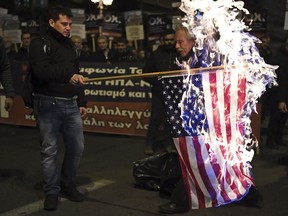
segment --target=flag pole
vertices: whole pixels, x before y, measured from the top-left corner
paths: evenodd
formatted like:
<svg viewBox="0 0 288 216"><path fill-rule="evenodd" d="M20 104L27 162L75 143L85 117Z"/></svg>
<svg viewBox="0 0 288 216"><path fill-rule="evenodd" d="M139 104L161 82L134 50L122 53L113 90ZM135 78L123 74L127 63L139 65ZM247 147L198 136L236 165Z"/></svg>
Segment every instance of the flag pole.
<svg viewBox="0 0 288 216"><path fill-rule="evenodd" d="M224 66L214 66L212 67L198 68L194 68L187 70L188 69L174 70L168 71L156 72L140 74L118 75L120 76L108 76L104 77L90 78L85 79L84 82L93 82L109 80L124 79L142 78L153 77L160 77L178 75L185 74L189 74L193 75L195 74L199 74L203 72L206 72L210 70L224 69Z"/></svg>

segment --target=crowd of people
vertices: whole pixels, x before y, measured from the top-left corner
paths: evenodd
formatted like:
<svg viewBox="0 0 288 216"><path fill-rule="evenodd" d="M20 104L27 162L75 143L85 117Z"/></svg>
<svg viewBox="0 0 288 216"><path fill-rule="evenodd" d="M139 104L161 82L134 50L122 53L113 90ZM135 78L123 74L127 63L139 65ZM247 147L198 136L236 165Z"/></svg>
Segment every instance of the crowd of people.
<svg viewBox="0 0 288 216"><path fill-rule="evenodd" d="M133 47L130 47L128 41L124 37L116 38L110 43L108 37L101 35L96 39L97 49L93 53L91 49L87 44L88 43L83 43L82 39L78 36L72 34L71 38L77 49L78 56L80 61L85 62L97 62L106 63L111 64L109 63L126 62L138 62L140 59L137 53Z"/></svg>
<svg viewBox="0 0 288 216"><path fill-rule="evenodd" d="M31 34L28 32L22 32L21 37L21 45L18 49L18 46L12 42L11 38L7 36L3 37L3 41L6 52L8 57L10 61L28 61L29 59L29 48L31 40Z"/></svg>
<svg viewBox="0 0 288 216"><path fill-rule="evenodd" d="M285 146L285 142L283 141L283 137L284 131L288 116L287 114L288 96L288 84L287 69L288 71L286 60L288 56L288 39L286 38L280 43L280 47L274 51L272 50L271 45L271 40L268 35L264 35L258 39L262 40L258 45L258 49L261 56L265 61L267 63L273 65L278 65L279 67L276 71L278 86L272 86L267 88L265 93L261 97L258 104L261 104L261 123L268 119L268 125L266 134L267 136L266 142L265 144L267 148L274 149L278 149L282 146ZM260 146L261 148L264 146Z"/></svg>
<svg viewBox="0 0 288 216"><path fill-rule="evenodd" d="M271 149L277 149L285 144L283 137L284 131L288 116L288 111L287 107L288 103L288 76L287 74L288 66L286 61L288 56L288 39L286 39L281 43L280 47L274 55L268 51L271 55L265 56L268 62L275 65L278 65L279 67L276 71L278 79L277 78L278 86L274 86L270 89L264 94L264 100L262 103L264 107L264 111L268 110L268 115L270 116L268 124L267 133L267 137L266 146ZM267 47L266 50L270 50ZM265 111L263 114L266 115Z"/></svg>
<svg viewBox="0 0 288 216"><path fill-rule="evenodd" d="M77 55L80 62L99 62L103 63L132 62L144 62L146 59L146 51L143 49L137 49L130 44L128 40L124 37L115 38L113 41L109 41L108 37L102 35L97 38L96 41L97 48L94 52L87 42L78 35L73 35L70 37L77 51ZM19 44L12 43L11 38L7 36L3 37L3 41L8 57L10 61L29 61L29 47L31 40L33 36L28 32L23 31L21 35L21 43L19 48Z"/></svg>
<svg viewBox="0 0 288 216"><path fill-rule="evenodd" d="M0 81L4 88L6 97L5 105L6 111L11 111L13 106L14 90L10 70L9 61L28 61L33 71L32 81L35 85L34 100L34 113L41 138L41 163L43 172L44 184L43 188L45 196L44 210L57 210L59 195L64 196L72 201L81 202L86 198L78 191L75 184L76 172L84 147L83 127L81 118L86 115L86 102L83 88L84 84L84 78L79 72L79 61L111 63L124 62L134 62L143 61L145 64L143 68L143 73L158 72L179 69L174 60L177 58L181 61L185 61L194 55L193 48L194 40L183 26L176 31L168 30L163 34L161 46L148 57L143 50L135 50L129 46L128 41L124 38L115 39L111 48L107 37L101 35L97 40L97 48L95 53L91 51L79 36L70 36L72 21L71 11L64 7L60 6L51 9L48 22L49 26L45 35L51 43L51 49L48 55L43 49L44 43L41 37L32 39L29 33L23 32L21 36L22 44L18 51L7 36L0 40L1 56ZM273 100L273 107L269 125L271 137L268 133L267 146L274 149L279 145L283 145L281 133L286 122L288 110L287 67L288 44L286 40L283 47L271 62L280 65L278 72L281 78L275 96L279 100ZM164 103L162 85L158 78L145 79L152 85L152 104L151 117L148 130L145 151L146 155L153 155L156 148L155 144L159 129L161 126L165 135L163 141L164 151L175 151L171 134L171 126L167 120L167 107ZM187 198L187 191L184 186L182 178L180 179L173 192L169 203L160 206L160 211L166 213L179 213L188 211L190 207ZM56 161L57 157L59 132L63 136L66 150L60 176L58 177ZM267 60L273 54L264 46L259 48Z"/></svg>

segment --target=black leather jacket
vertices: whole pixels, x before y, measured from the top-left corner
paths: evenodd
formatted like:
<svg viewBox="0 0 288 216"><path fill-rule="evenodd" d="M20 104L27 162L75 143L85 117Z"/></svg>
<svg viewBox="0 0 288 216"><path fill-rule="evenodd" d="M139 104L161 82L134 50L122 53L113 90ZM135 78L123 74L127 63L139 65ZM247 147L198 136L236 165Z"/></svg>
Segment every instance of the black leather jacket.
<svg viewBox="0 0 288 216"><path fill-rule="evenodd" d="M43 40L43 36L36 38L32 40L29 49L29 61L32 72L32 82L36 88L34 93L37 93L49 96L58 97L71 98L78 95L78 104L82 107L86 107L86 100L84 94L84 87L75 86L69 83L71 77L75 74L79 74L79 63L77 58L77 54L73 44L69 38L65 37L58 32L50 26L45 36L46 40Z"/></svg>

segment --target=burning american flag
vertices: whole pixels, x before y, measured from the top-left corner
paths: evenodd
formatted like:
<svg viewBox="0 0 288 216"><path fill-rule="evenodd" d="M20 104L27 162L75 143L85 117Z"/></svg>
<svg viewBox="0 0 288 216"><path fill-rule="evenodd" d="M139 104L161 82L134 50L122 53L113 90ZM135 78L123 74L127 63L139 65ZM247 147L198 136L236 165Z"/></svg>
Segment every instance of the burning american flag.
<svg viewBox="0 0 288 216"><path fill-rule="evenodd" d="M192 91L185 101L181 102L183 93L186 91L187 85L181 77L163 79L163 83L165 87L164 94L166 106L168 111L169 121L172 126L174 142L178 152L182 170L182 174L186 188L190 192L189 197L192 209L212 207L230 203L230 202L241 199L248 191L253 182L250 172L250 166L247 162L247 157L252 157L251 153L247 150L243 144L243 140L244 126L241 122L241 117L244 112L244 108L246 93L246 82L245 78L235 71L228 71L218 70L192 76L190 81L200 89L201 95L196 91ZM183 113L186 113L186 118L182 119ZM206 98L200 102L199 98ZM183 105L182 111L179 105Z"/></svg>
<svg viewBox="0 0 288 216"><path fill-rule="evenodd" d="M238 17L239 12L249 13L243 6L243 1L223 0L183 0L180 9L186 13L182 23L195 38L194 53L201 53L201 67L210 67L214 64L213 60L220 56L223 69L219 70L212 69L196 75L189 75L189 63L180 61L180 66L188 71L188 75L175 77L167 77L162 79L166 107L175 145L177 149L182 170L182 175L189 197L190 204L192 209L215 207L242 199L249 191L250 187L254 184L252 174L252 168L250 164L254 154L251 145L256 144L252 139L252 131L250 125L250 117L253 111L256 112L257 99L263 94L267 86L275 85L275 71L277 67L266 64L254 44L261 41L248 33L249 29ZM220 36L215 38L215 33Z"/></svg>

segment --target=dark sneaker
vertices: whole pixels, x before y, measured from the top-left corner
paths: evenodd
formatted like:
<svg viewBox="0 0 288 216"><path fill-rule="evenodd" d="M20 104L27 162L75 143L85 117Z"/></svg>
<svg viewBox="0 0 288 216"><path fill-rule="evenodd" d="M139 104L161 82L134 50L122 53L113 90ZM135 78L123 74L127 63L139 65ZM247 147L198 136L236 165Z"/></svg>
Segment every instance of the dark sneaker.
<svg viewBox="0 0 288 216"><path fill-rule="evenodd" d="M49 210L52 211L57 209L58 203L58 195L56 194L49 194L47 195L46 195L44 203L44 208L45 210Z"/></svg>
<svg viewBox="0 0 288 216"><path fill-rule="evenodd" d="M253 185L250 189L249 193L240 201L240 204L250 207L258 208L262 208L263 206L263 195L259 192L261 191L257 190Z"/></svg>
<svg viewBox="0 0 288 216"><path fill-rule="evenodd" d="M84 201L85 197L83 194L78 191L76 187L71 187L67 188L62 188L60 193L61 197L63 197L75 202L80 202Z"/></svg>

